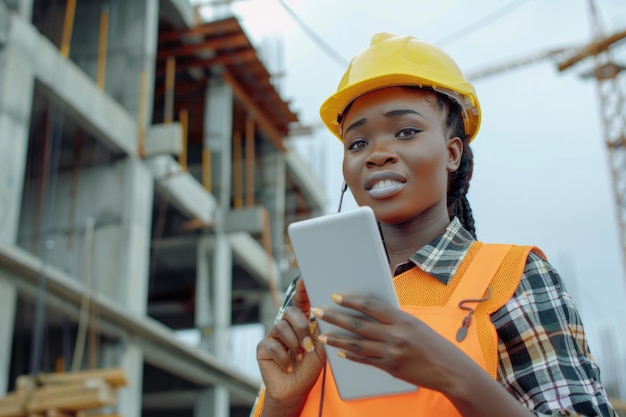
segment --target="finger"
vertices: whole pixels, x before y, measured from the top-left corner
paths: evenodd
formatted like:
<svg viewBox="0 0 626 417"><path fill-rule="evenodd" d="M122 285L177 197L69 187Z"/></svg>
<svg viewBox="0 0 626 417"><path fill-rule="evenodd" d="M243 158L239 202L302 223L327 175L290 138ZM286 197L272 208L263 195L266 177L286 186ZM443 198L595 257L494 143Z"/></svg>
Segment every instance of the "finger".
<svg viewBox="0 0 626 417"><path fill-rule="evenodd" d="M259 363L264 362L273 362L285 372L290 373L293 371L293 361L292 356L278 340L271 337L265 337L257 346L257 360Z"/></svg>
<svg viewBox="0 0 626 417"><path fill-rule="evenodd" d="M343 313L340 311L332 309L326 309L314 308L312 311L316 318L332 324L349 332L357 335L363 338L381 341L385 340L384 329L384 325L380 323L367 318L366 317Z"/></svg>
<svg viewBox="0 0 626 417"><path fill-rule="evenodd" d="M378 341L366 340L362 338L331 334L323 334L319 336L319 340L323 343L336 348L345 353L345 354L350 353L351 357L378 358L384 357L383 351L384 347L382 343Z"/></svg>
<svg viewBox="0 0 626 417"><path fill-rule="evenodd" d="M289 328L283 327L280 329L286 332L292 332L298 342L299 346L307 352L310 352L314 350L314 345L310 325L309 326L310 321L309 316L306 316L300 309L295 306L291 306L284 312L281 320L288 324ZM300 353L302 349L298 349L294 346L289 346L294 352L294 354Z"/></svg>
<svg viewBox="0 0 626 417"><path fill-rule="evenodd" d="M301 277L297 280L296 285L295 292L292 303L293 306L299 308L308 318L310 314L310 308L311 308L309 299L304 284L303 280Z"/></svg>
<svg viewBox="0 0 626 417"><path fill-rule="evenodd" d="M333 294L332 298L338 305L358 311L364 315L384 324L390 324L396 322L403 313L400 309L383 302L372 297L338 294Z"/></svg>
<svg viewBox="0 0 626 417"><path fill-rule="evenodd" d="M290 323L285 317L276 323L269 332L269 337L273 338L283 345L285 350L289 351L292 356L296 356L302 352L301 341L303 337L298 336Z"/></svg>

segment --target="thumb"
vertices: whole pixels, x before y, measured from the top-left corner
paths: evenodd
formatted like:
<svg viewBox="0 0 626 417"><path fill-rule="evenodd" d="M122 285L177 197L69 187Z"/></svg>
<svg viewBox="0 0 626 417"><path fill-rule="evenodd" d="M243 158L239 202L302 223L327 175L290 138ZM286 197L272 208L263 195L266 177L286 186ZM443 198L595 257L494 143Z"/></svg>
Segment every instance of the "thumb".
<svg viewBox="0 0 626 417"><path fill-rule="evenodd" d="M303 279L300 277L296 283L295 293L293 298L292 305L295 307L300 309L307 318L309 317L311 305L304 285Z"/></svg>

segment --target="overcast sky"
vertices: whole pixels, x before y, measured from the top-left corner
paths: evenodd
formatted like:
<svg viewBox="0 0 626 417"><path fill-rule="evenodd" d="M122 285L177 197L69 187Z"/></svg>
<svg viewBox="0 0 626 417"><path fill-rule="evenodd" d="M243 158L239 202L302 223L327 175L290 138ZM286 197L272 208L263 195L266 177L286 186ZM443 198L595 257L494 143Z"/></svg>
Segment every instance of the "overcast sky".
<svg viewBox="0 0 626 417"><path fill-rule="evenodd" d="M603 346L610 342L621 352L626 351L626 340L622 329L626 328L626 280L619 243L616 212L594 81L579 77L593 64L590 60L560 74L554 61L544 60L536 63L478 80L474 83L483 109L482 127L473 145L476 166L469 197L475 215L478 238L485 241L535 245L540 247L559 271L578 305L590 339L591 349L601 362L608 362L609 352ZM441 47L453 57L466 74L549 49L584 45L592 39L588 0L461 1L457 0L283 0L301 19L342 58L334 57L315 42L277 0L241 0L232 7L247 33L269 59L272 69L284 69L285 75L280 82L282 95L299 115L303 124L318 127L312 137L299 140L298 147L327 187L330 211L336 207L341 181L341 146L335 138L320 127L317 108L335 89L347 65L337 62L349 59L368 45L372 35L380 31L411 35ZM606 33L626 30L626 2L622 0L599 0L598 4ZM614 56L626 65L626 45L626 40L615 48ZM621 374L626 375L626 357L622 356L620 362ZM345 209L356 206L349 198Z"/></svg>

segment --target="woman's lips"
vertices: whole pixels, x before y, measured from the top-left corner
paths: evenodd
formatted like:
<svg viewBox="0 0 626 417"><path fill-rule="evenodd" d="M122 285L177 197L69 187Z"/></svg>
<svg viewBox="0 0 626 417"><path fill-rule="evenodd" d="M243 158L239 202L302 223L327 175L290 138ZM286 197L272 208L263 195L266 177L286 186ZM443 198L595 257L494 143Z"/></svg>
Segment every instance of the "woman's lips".
<svg viewBox="0 0 626 417"><path fill-rule="evenodd" d="M388 197L400 191L405 185L405 183L395 181L391 180L383 180L375 183L368 191L368 195L373 198L379 199Z"/></svg>
<svg viewBox="0 0 626 417"><path fill-rule="evenodd" d="M365 188L369 196L376 199L386 198L398 192L405 187L406 179L398 173L393 171L378 171L369 174L365 183Z"/></svg>

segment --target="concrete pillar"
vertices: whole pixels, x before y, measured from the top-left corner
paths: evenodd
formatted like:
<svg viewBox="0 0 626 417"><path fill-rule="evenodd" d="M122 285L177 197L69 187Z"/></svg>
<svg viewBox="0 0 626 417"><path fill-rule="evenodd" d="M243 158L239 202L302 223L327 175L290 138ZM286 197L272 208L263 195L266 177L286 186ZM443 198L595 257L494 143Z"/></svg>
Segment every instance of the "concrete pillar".
<svg viewBox="0 0 626 417"><path fill-rule="evenodd" d="M206 93L206 101L204 123L204 146L210 149L212 156L212 168L214 181L213 188L217 198L220 210L224 213L230 208L232 177L232 120L233 92L229 85L226 84L217 76L209 82Z"/></svg>
<svg viewBox="0 0 626 417"><path fill-rule="evenodd" d="M119 162L121 172L106 174L115 176L118 187L116 192L121 198L118 224L113 223L100 234L96 234L96 250L99 254L106 253L113 255L108 259L104 257L94 259L94 277L100 287L131 314L142 316L146 314L148 285L151 226L153 195L153 178L141 161L133 157ZM116 346L113 362L125 369L130 386L120 391L118 402L119 414L129 417L141 417L143 369L143 355L141 349L129 339ZM117 264L110 262L117 259Z"/></svg>
<svg viewBox="0 0 626 417"><path fill-rule="evenodd" d="M201 332L200 349L211 352L220 362L227 363L229 359L229 348L231 317L232 279L232 249L225 233L219 232L214 239L206 236L200 238L198 244L196 290L195 325ZM195 415L202 416L212 415L218 417L228 417L230 409L228 390L223 387L214 387L200 394L194 409ZM209 252L213 247L212 256Z"/></svg>
<svg viewBox="0 0 626 417"><path fill-rule="evenodd" d="M209 346L211 351L220 361L227 362L229 353L229 347L231 316L232 282L232 249L224 228L224 220L226 212L230 210L232 162L231 158L233 93L231 88L220 79L216 77L209 83L206 96L207 103L206 108L204 132L204 146L210 149L212 156L212 165L216 174L215 178L219 179L219 187L216 191L218 203L217 221L214 233L214 246L212 260L211 298L213 330L203 343ZM227 417L229 413L229 392L225 387L219 386L211 389L203 395L195 411L198 415L201 408L205 415L211 415L217 417Z"/></svg>
<svg viewBox="0 0 626 417"><path fill-rule="evenodd" d="M200 349L208 351L212 351L208 335L213 331L214 322L213 321L212 295L210 267L210 238L206 236L202 236L198 239L197 250L196 273L195 310L195 319L194 317L195 326L201 333Z"/></svg>
<svg viewBox="0 0 626 417"><path fill-rule="evenodd" d="M127 339L117 343L108 342L101 347L101 362L100 366L104 368L113 367L121 367L124 369L128 382L127 386L118 391L117 406L115 414L125 416L140 417L143 391L142 381L143 377L143 354L140 348Z"/></svg>
<svg viewBox="0 0 626 417"><path fill-rule="evenodd" d="M30 21L32 17L33 0L4 0L8 7L12 10L18 15L25 20Z"/></svg>
<svg viewBox="0 0 626 417"><path fill-rule="evenodd" d="M283 253L285 238L284 234L285 228L286 194L286 163L284 155L277 150L273 149L268 149L264 152L262 164L262 177L260 186L262 191L261 198L263 204L268 211L270 219L272 246L273 255L278 256Z"/></svg>
<svg viewBox="0 0 626 417"><path fill-rule="evenodd" d="M97 72L98 44L100 15L103 9L108 10L109 16L108 46L105 89L114 98L132 115L137 118L139 113L140 92L144 81L145 93L143 99L145 122L150 125L152 118L153 88L158 35L158 25L159 1L149 0L128 0L124 1L92 0L90 1L78 1L70 51L70 58L95 80Z"/></svg>
<svg viewBox="0 0 626 417"><path fill-rule="evenodd" d="M194 408L194 417L205 417L209 416L216 417L229 417L229 405L227 402L223 404L224 399L219 395L217 390L209 389L198 393ZM224 409L227 411L219 413L214 411L218 409Z"/></svg>
<svg viewBox="0 0 626 417"><path fill-rule="evenodd" d="M17 238L25 171L34 85L34 75L28 54L28 50L19 44L20 39L11 32L12 17L4 3L0 2L0 211L0 244L15 245ZM5 276L0 275L0 396L6 393L9 383L9 373L13 339L15 310L17 302L17 289ZM22 2L14 4L20 7Z"/></svg>
<svg viewBox="0 0 626 417"><path fill-rule="evenodd" d="M0 371L0 398L8 392L9 381L8 379L11 360L13 335L15 319L15 313L17 301L17 291L15 286L9 280L8 273L0 269Z"/></svg>
<svg viewBox="0 0 626 417"><path fill-rule="evenodd" d="M0 184L0 242L7 244L14 244L17 236L25 171L34 85L34 75L31 62L27 48L20 44L21 39L11 32L11 20L17 18L12 16L1 1L0 3Z"/></svg>

